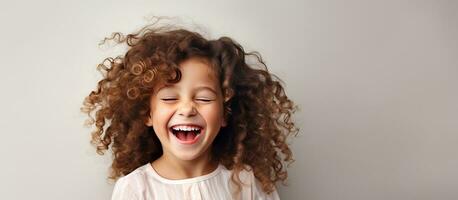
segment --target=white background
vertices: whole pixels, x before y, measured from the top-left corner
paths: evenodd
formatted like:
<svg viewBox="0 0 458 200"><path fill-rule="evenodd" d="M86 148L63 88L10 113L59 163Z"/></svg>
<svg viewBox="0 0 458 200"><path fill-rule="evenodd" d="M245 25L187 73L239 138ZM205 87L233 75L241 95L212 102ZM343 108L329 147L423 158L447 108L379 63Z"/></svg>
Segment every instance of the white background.
<svg viewBox="0 0 458 200"><path fill-rule="evenodd" d="M387 1L339 0L227 1L101 1L4 1L0 2L0 90L1 94L0 103L0 199L98 200L110 198L113 185L106 181L110 160L109 156L98 156L89 144L90 129L82 127L86 116L79 112L83 99L95 86L100 76L95 67L106 56L116 56L114 48L98 48L97 43L116 30L126 33L134 31L146 24L145 16L158 15L176 16L204 27L209 37L215 38L226 35L234 38L249 51L256 50L260 52L272 71L283 79L289 96L302 108L294 118L301 129L300 136L291 141L296 160L290 169L288 187L278 187L282 199L338 200L383 200L387 199L406 200L447 200L458 199L458 3L454 1Z"/></svg>

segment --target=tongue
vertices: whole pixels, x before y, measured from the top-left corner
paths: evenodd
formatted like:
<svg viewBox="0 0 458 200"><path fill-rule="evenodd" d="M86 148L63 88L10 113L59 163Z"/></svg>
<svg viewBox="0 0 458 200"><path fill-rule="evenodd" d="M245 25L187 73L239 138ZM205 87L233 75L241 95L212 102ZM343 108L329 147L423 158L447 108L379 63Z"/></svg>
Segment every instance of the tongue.
<svg viewBox="0 0 458 200"><path fill-rule="evenodd" d="M192 141L196 136L195 132L187 131L181 131L177 133L176 134L176 135L179 140L186 141Z"/></svg>

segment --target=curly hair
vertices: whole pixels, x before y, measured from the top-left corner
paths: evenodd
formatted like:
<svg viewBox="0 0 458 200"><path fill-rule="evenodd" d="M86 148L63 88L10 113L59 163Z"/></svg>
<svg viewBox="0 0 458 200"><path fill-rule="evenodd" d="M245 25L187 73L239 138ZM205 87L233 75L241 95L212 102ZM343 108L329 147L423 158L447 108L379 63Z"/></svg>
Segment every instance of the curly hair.
<svg viewBox="0 0 458 200"><path fill-rule="evenodd" d="M229 37L221 37L215 40L207 40L199 33L173 26L158 26L157 21L131 34L124 35L119 32L113 33L111 37L103 39L102 44L109 40L113 40L119 44L128 44L128 50L124 56L108 57L98 66L98 70L103 73L103 78L97 83L97 88L86 97L81 110L90 117L86 123L90 126L95 124L95 128L92 132L91 144L96 148L96 152L102 156L111 144L113 161L111 165L109 179L114 180L131 172L137 168L160 157L162 153L162 147L152 128L144 125L150 110L149 101L155 85L162 81L173 83L180 81L181 73L178 66L180 62L193 57L206 58L217 73L222 91L225 100L223 104L227 126L221 128L211 147L212 158L233 171L232 180L240 188L241 183L238 174L246 168L252 171L266 193L271 193L277 181L285 181L287 177L286 165L294 161L287 140L289 136L296 136L299 130L295 125L291 118L297 107L286 95L280 79L269 72L265 63L258 52L245 52L242 46ZM248 58L255 58L255 64L247 64Z"/></svg>

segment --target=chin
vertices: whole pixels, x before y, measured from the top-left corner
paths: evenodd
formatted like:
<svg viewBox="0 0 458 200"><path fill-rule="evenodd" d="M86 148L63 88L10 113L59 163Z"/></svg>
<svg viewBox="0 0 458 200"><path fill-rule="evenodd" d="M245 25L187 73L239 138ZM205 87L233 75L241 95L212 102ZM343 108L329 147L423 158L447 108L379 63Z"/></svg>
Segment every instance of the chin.
<svg viewBox="0 0 458 200"><path fill-rule="evenodd" d="M176 158L178 158L180 160L185 161L189 161L196 160L200 156L199 154L201 153L194 153L190 152L182 153L180 152L175 154Z"/></svg>
<svg viewBox="0 0 458 200"><path fill-rule="evenodd" d="M204 150L199 148L194 150L175 149L174 154L177 159L184 161L190 161L195 160L203 156L204 156L205 152Z"/></svg>

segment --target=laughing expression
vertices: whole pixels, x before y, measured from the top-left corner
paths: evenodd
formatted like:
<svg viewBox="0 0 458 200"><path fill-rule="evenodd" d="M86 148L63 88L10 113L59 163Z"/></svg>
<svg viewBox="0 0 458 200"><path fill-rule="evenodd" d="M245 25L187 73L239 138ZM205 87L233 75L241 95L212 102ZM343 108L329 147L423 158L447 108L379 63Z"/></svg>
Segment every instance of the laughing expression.
<svg viewBox="0 0 458 200"><path fill-rule="evenodd" d="M223 101L222 94L218 79L215 72L204 60L196 58L192 58L180 63L181 78L179 82L174 84L163 84L156 87L151 97L150 106L150 117L145 125L152 126L161 143L164 154L163 156L184 161L189 161L197 159L202 156L207 156L210 147L221 127L226 126L223 116Z"/></svg>

